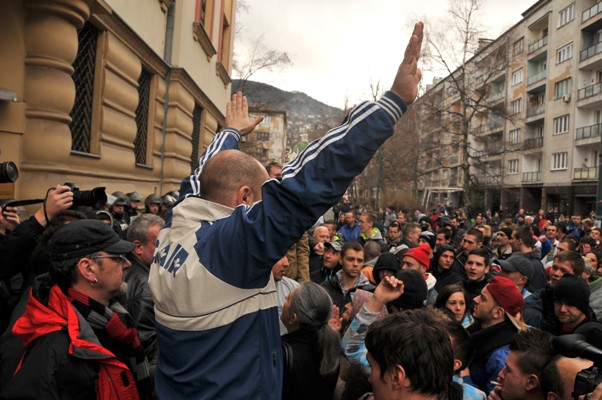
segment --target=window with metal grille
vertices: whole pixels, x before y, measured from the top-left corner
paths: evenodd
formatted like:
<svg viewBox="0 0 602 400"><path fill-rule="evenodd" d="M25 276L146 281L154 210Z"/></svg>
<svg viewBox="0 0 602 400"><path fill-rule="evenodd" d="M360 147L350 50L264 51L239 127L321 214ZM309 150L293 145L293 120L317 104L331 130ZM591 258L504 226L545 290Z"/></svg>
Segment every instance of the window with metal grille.
<svg viewBox="0 0 602 400"><path fill-rule="evenodd" d="M140 76L138 80L138 93L139 97L135 115L136 117L137 132L134 142L134 148L136 164L147 165L147 163L148 127L149 112L150 100L150 85L152 77L151 73L143 68Z"/></svg>
<svg viewBox="0 0 602 400"><path fill-rule="evenodd" d="M90 153L91 149L91 129L93 106L94 74L95 70L96 54L98 34L98 29L88 22L78 32L78 52L73 64L74 72L72 77L75 85L76 94L74 104L70 114L72 120L70 126L72 141L71 150L79 152Z"/></svg>
<svg viewBox="0 0 602 400"><path fill-rule="evenodd" d="M199 159L200 136L201 126L201 119L203 110L201 106L197 104L195 104L192 117L193 126L192 137L192 150L190 163L191 167L191 174L197 168Z"/></svg>
<svg viewBox="0 0 602 400"><path fill-rule="evenodd" d="M199 9L198 12L198 18L199 18L197 22L199 22L204 26L206 22L205 22L207 7L207 1L205 0L198 0L198 1L197 5Z"/></svg>

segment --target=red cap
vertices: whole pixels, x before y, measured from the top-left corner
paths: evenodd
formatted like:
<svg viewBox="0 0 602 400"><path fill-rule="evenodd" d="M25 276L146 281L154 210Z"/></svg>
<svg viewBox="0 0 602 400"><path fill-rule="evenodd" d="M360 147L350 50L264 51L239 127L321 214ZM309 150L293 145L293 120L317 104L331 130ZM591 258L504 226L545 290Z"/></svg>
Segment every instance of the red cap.
<svg viewBox="0 0 602 400"><path fill-rule="evenodd" d="M416 247L410 248L404 255L404 257L411 257L417 260L420 264L425 265L428 271L430 264L430 257L431 249L428 244L422 244Z"/></svg>
<svg viewBox="0 0 602 400"><path fill-rule="evenodd" d="M513 281L504 277L499 276L492 279L492 280L486 287L487 289L495 300L505 311L509 315L516 318L522 310L524 304L524 300L519 289Z"/></svg>

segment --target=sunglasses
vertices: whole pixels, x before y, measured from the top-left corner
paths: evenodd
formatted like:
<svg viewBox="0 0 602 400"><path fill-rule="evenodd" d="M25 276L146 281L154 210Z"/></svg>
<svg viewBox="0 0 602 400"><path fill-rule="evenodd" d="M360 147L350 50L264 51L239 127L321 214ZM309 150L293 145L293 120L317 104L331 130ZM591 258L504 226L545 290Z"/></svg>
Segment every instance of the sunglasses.
<svg viewBox="0 0 602 400"><path fill-rule="evenodd" d="M121 254L119 255L110 255L98 256L88 257L91 259L112 259L116 262L122 264L126 264L128 261L125 255Z"/></svg>

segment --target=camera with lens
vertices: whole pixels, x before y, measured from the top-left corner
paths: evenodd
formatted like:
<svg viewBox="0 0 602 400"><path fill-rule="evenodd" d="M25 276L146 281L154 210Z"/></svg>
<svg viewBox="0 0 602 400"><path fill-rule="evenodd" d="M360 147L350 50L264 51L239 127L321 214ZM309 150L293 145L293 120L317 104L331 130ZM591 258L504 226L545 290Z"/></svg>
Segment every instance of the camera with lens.
<svg viewBox="0 0 602 400"><path fill-rule="evenodd" d="M11 183L17 181L19 174L18 169L15 163L11 161L8 161L0 163L0 183Z"/></svg>
<svg viewBox="0 0 602 400"><path fill-rule="evenodd" d="M578 357L587 359L594 362L593 366L579 372L576 377L572 397L577 400L579 396L586 395L594 391L596 387L602 383L602 351L586 341L584 336L580 334L561 335L553 340L553 347L565 357Z"/></svg>
<svg viewBox="0 0 602 400"><path fill-rule="evenodd" d="M106 187L97 187L91 190L81 191L78 186L73 183L65 182L64 185L69 187L73 193L73 208L81 206L86 206L91 207L95 209L101 209L107 201L107 197L105 191Z"/></svg>

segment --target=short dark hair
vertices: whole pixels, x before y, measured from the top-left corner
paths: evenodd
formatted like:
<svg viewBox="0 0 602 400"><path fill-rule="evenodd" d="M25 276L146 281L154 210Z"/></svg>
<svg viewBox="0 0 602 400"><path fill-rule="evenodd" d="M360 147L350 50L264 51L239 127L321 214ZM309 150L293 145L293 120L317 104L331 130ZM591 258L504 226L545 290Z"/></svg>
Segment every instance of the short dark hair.
<svg viewBox="0 0 602 400"><path fill-rule="evenodd" d="M584 236L579 240L579 244L588 244L593 247L595 247L597 244L595 239L589 236Z"/></svg>
<svg viewBox="0 0 602 400"><path fill-rule="evenodd" d="M400 232L401 231L401 227L399 223L396 221L392 221L394 222L391 222L387 228L387 229L393 227L393 228L397 228Z"/></svg>
<svg viewBox="0 0 602 400"><path fill-rule="evenodd" d="M419 224L411 222L407 224L406 225L403 232L404 239L405 238L409 235L407 234L411 233L413 230L417 229L421 229Z"/></svg>
<svg viewBox="0 0 602 400"><path fill-rule="evenodd" d="M562 240L558 243L567 243L570 251L576 251L577 247L577 246L576 242L571 239L569 239L567 238Z"/></svg>
<svg viewBox="0 0 602 400"><path fill-rule="evenodd" d="M271 172L271 168L274 167L278 168L282 168L282 165L276 161L270 161L265 167L268 174Z"/></svg>
<svg viewBox="0 0 602 400"><path fill-rule="evenodd" d="M540 378L541 392L546 395L550 392L556 393L561 395L565 392L564 388L564 384L562 378L557 367L558 361L564 357L560 355L556 355L550 360L542 370Z"/></svg>
<svg viewBox="0 0 602 400"><path fill-rule="evenodd" d="M489 265L490 261L489 253L486 249L482 248L475 248L468 253L468 256L472 255L476 255L484 258L485 264L487 266Z"/></svg>
<svg viewBox="0 0 602 400"><path fill-rule="evenodd" d="M445 239L446 241L450 240L452 236L452 232L448 229L444 228L439 228L436 232L436 234L443 234L445 235Z"/></svg>
<svg viewBox="0 0 602 400"><path fill-rule="evenodd" d="M452 346L455 358L459 360L462 364L456 372L465 368L471 363L476 353L476 349L471 336L465 328L458 322L454 320L449 320L447 324L449 335L453 338L452 342Z"/></svg>
<svg viewBox="0 0 602 400"><path fill-rule="evenodd" d="M392 314L372 324L369 329L365 339L366 347L371 356L380 367L382 380L386 372L399 365L403 367L411 385L410 390L419 393L436 395L440 398L446 397L453 375L454 355L445 323L427 310L415 309Z"/></svg>
<svg viewBox="0 0 602 400"><path fill-rule="evenodd" d="M66 288L70 287L76 283L78 278L77 265L82 258L93 258L102 254L100 251L83 256L62 260L52 260L50 263L49 274L53 282L57 283L62 287ZM103 259L98 259L98 263L101 267Z"/></svg>
<svg viewBox="0 0 602 400"><path fill-rule="evenodd" d="M479 230L475 228L471 228L466 232L464 236L469 235L475 236L477 242L483 242L483 233Z"/></svg>
<svg viewBox="0 0 602 400"><path fill-rule="evenodd" d="M568 224L565 222L559 221L555 223L558 229L558 231L563 233L566 234L568 233Z"/></svg>
<svg viewBox="0 0 602 400"><path fill-rule="evenodd" d="M574 251L564 251L566 252L557 253L554 259L563 262L569 262L573 268L574 276L578 277L580 278L585 268L585 263L582 256L578 252Z"/></svg>
<svg viewBox="0 0 602 400"><path fill-rule="evenodd" d="M539 375L547 363L554 357L555 353L552 343L554 336L547 332L532 328L529 328L514 335L509 344L509 350L518 353L516 358L518 367L523 374L534 374Z"/></svg>
<svg viewBox="0 0 602 400"><path fill-rule="evenodd" d="M360 251L365 254L364 248L363 247L359 242L355 241L351 241L344 244L341 250L341 257L344 257L346 252L350 249L356 251Z"/></svg>
<svg viewBox="0 0 602 400"><path fill-rule="evenodd" d="M518 227L514 230L513 235L517 238L515 239L520 239L524 244L525 246L529 247L533 247L535 244L535 240L533 236L533 234L530 228L522 227Z"/></svg>

